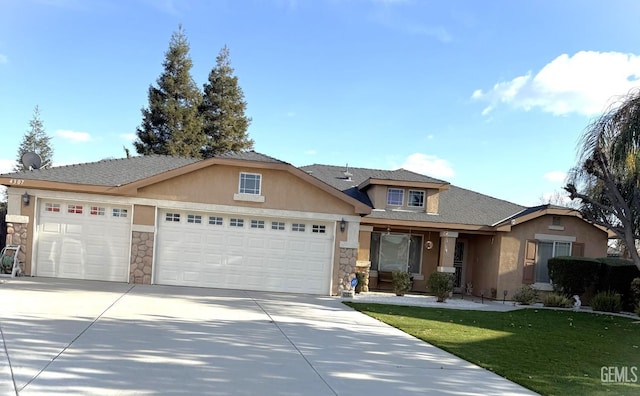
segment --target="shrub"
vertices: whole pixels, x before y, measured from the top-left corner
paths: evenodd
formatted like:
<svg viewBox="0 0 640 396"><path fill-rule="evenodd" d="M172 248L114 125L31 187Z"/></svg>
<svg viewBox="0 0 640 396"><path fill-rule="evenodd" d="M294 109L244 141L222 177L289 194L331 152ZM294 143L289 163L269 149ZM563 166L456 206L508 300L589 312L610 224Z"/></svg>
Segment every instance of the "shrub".
<svg viewBox="0 0 640 396"><path fill-rule="evenodd" d="M610 312L620 312L622 308L622 304L621 295L615 292L610 290L611 291L601 292L595 295L592 299L590 304L593 310L597 311Z"/></svg>
<svg viewBox="0 0 640 396"><path fill-rule="evenodd" d="M635 307L635 303L632 296L630 280L635 278L640 277L640 271L631 260L612 258L599 258L598 261L602 263L597 290L609 290L620 294L623 307L631 312Z"/></svg>
<svg viewBox="0 0 640 396"><path fill-rule="evenodd" d="M392 271L392 286L395 294L399 296L403 295L411 289L412 285L411 277L409 273L404 271Z"/></svg>
<svg viewBox="0 0 640 396"><path fill-rule="evenodd" d="M579 257L555 257L548 260L549 275L553 282L554 288L568 295L578 295L582 294L590 287L596 283L601 267L601 263L594 259Z"/></svg>
<svg viewBox="0 0 640 396"><path fill-rule="evenodd" d="M428 280L428 285L431 291L431 292L435 294L437 298L437 302L445 302L445 301L453 290L454 283L453 274L441 272L435 272L431 274Z"/></svg>
<svg viewBox="0 0 640 396"><path fill-rule="evenodd" d="M630 286L630 292L632 300L635 305L640 305L640 277L633 279Z"/></svg>
<svg viewBox="0 0 640 396"><path fill-rule="evenodd" d="M546 307L552 307L569 308L573 307L573 300L563 295L556 293L550 293L545 295L543 299L543 305Z"/></svg>
<svg viewBox="0 0 640 396"><path fill-rule="evenodd" d="M640 305L639 305L637 306L636 306L635 310L635 314L639 316L640 316Z"/></svg>
<svg viewBox="0 0 640 396"><path fill-rule="evenodd" d="M526 285L519 289L518 289L514 295L514 300L522 305L529 305L537 300L538 296L538 291L530 285Z"/></svg>

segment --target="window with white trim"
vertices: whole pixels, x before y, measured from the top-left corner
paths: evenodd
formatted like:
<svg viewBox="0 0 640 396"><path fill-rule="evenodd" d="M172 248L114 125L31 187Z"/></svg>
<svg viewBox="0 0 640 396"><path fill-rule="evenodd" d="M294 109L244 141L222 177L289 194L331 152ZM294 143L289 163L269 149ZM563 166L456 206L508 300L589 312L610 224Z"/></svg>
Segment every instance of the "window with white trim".
<svg viewBox="0 0 640 396"><path fill-rule="evenodd" d="M296 232L305 232L305 224L303 223L293 223L292 226L291 231Z"/></svg>
<svg viewBox="0 0 640 396"><path fill-rule="evenodd" d="M387 205L394 206L402 206L404 202L404 189L388 188L387 195Z"/></svg>
<svg viewBox="0 0 640 396"><path fill-rule="evenodd" d="M262 220L251 220L250 228L260 229L264 229L265 227L265 222Z"/></svg>
<svg viewBox="0 0 640 396"><path fill-rule="evenodd" d="M104 216L106 211L105 207L91 206L90 211L90 215L95 216Z"/></svg>
<svg viewBox="0 0 640 396"><path fill-rule="evenodd" d="M165 216L165 221L168 222L180 222L180 214L178 213L166 213Z"/></svg>
<svg viewBox="0 0 640 396"><path fill-rule="evenodd" d="M535 266L535 283L550 283L550 280L548 270L548 260L551 258L561 256L571 256L571 251L572 243L564 241L538 241L537 246L537 256Z"/></svg>
<svg viewBox="0 0 640 396"><path fill-rule="evenodd" d="M209 225L216 225L218 226L223 225L223 218L221 217L213 216L209 216L209 220L208 221Z"/></svg>
<svg viewBox="0 0 640 396"><path fill-rule="evenodd" d="M239 193L243 194L260 195L261 191L261 174L247 173L242 172L240 175Z"/></svg>
<svg viewBox="0 0 640 396"><path fill-rule="evenodd" d="M82 214L83 212L83 206L81 205L77 205L69 204L67 207L67 212L71 214Z"/></svg>
<svg viewBox="0 0 640 396"><path fill-rule="evenodd" d="M189 214L187 216L187 223L196 224L201 224L202 222L202 217L201 215Z"/></svg>
<svg viewBox="0 0 640 396"><path fill-rule="evenodd" d="M115 208L113 208L112 211L112 217L119 217L126 218L128 214L128 213L127 209Z"/></svg>
<svg viewBox="0 0 640 396"><path fill-rule="evenodd" d="M271 225L271 229L273 230L277 230L282 231L280 230L285 230L285 223L283 222L272 222Z"/></svg>
<svg viewBox="0 0 640 396"><path fill-rule="evenodd" d="M316 224L312 225L312 233L326 233L326 226L324 225L314 225Z"/></svg>
<svg viewBox="0 0 640 396"><path fill-rule="evenodd" d="M407 206L412 207L417 207L421 208L424 207L425 199L425 192L421 190L409 190L408 193L408 199Z"/></svg>
<svg viewBox="0 0 640 396"><path fill-rule="evenodd" d="M60 211L60 204L56 203L46 203L45 206L45 211L50 212L59 213Z"/></svg>
<svg viewBox="0 0 640 396"><path fill-rule="evenodd" d="M238 218L231 218L230 221L230 226L233 227L237 227L242 228L244 225L244 219Z"/></svg>

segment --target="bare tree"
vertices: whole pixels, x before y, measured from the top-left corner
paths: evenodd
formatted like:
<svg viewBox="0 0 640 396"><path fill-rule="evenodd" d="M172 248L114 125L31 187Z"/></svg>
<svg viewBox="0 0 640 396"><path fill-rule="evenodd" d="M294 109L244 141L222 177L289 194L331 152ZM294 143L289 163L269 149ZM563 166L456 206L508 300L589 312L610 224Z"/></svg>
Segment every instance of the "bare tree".
<svg viewBox="0 0 640 396"><path fill-rule="evenodd" d="M640 256L635 248L636 241L640 239L640 90L634 90L587 127L580 142L578 165L570 171L567 185L563 188L569 193L572 200L580 199L580 211L586 220L611 229L626 246L630 257L640 270Z"/></svg>

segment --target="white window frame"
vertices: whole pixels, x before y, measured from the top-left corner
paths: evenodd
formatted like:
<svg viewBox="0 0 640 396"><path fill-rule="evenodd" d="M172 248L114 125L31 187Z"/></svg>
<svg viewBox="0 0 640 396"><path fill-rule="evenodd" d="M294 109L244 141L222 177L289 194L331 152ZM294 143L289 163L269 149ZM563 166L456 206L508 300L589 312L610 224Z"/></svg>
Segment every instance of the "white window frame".
<svg viewBox="0 0 640 396"><path fill-rule="evenodd" d="M390 206L403 206L404 204L404 195L405 191L404 189L396 188L388 188L387 191L387 205ZM391 195L392 193L396 193L399 192L400 194L400 203L390 202Z"/></svg>
<svg viewBox="0 0 640 396"><path fill-rule="evenodd" d="M223 223L224 219L222 217L218 216L209 216L208 219L208 224L211 225L215 226L219 226L223 225Z"/></svg>
<svg viewBox="0 0 640 396"><path fill-rule="evenodd" d="M539 266L539 251L541 242L548 243L553 243L552 252L552 256L549 258L557 257L557 243L569 244L569 255L571 255L573 251L573 245L577 238L573 236L550 235L546 234L535 234L535 238L537 243L536 250L537 252L535 266ZM553 291L553 281L551 278L548 282L538 281L536 272L534 274L534 283L532 286L536 289L544 291Z"/></svg>
<svg viewBox="0 0 640 396"><path fill-rule="evenodd" d="M250 224L250 228L255 229L264 229L265 227L265 222L264 220L260 220L252 219Z"/></svg>
<svg viewBox="0 0 640 396"><path fill-rule="evenodd" d="M291 231L294 232L306 232L306 224L304 223L292 223L291 227Z"/></svg>
<svg viewBox="0 0 640 396"><path fill-rule="evenodd" d="M271 224L271 229L274 230L281 231L285 230L286 224L283 222L279 222L273 221Z"/></svg>
<svg viewBox="0 0 640 396"><path fill-rule="evenodd" d="M238 191L240 194L261 196L262 175L258 173L241 172L240 174ZM252 181L257 181L257 190L253 188L249 189L249 188L243 185L247 182L247 177L251 177L256 178Z"/></svg>
<svg viewBox="0 0 640 396"><path fill-rule="evenodd" d="M197 214L187 214L187 223L190 224L202 224L202 216Z"/></svg>
<svg viewBox="0 0 640 396"><path fill-rule="evenodd" d="M231 218L230 221L230 227L243 228L244 228L244 219L240 218Z"/></svg>
<svg viewBox="0 0 640 396"><path fill-rule="evenodd" d="M424 190L420 190L410 189L408 190L407 205L409 207L420 208L424 208L426 199L426 194ZM413 200L411 199L412 195L412 193L417 193L422 195L421 205L413 205Z"/></svg>
<svg viewBox="0 0 640 396"><path fill-rule="evenodd" d="M312 227L312 233L319 233L323 234L326 233L326 226L324 225L313 224Z"/></svg>

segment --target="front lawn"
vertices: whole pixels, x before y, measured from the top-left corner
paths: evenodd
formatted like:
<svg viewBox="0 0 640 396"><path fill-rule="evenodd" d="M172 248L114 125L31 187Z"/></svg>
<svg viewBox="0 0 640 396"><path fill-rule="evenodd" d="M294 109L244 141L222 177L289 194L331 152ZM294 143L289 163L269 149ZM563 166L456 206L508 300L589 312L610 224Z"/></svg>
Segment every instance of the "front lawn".
<svg viewBox="0 0 640 396"><path fill-rule="evenodd" d="M640 395L640 322L636 319L564 310L524 309L508 312L493 312L357 303L346 304L405 332L544 395ZM615 381L627 379L628 383L600 381L604 369L604 379Z"/></svg>

